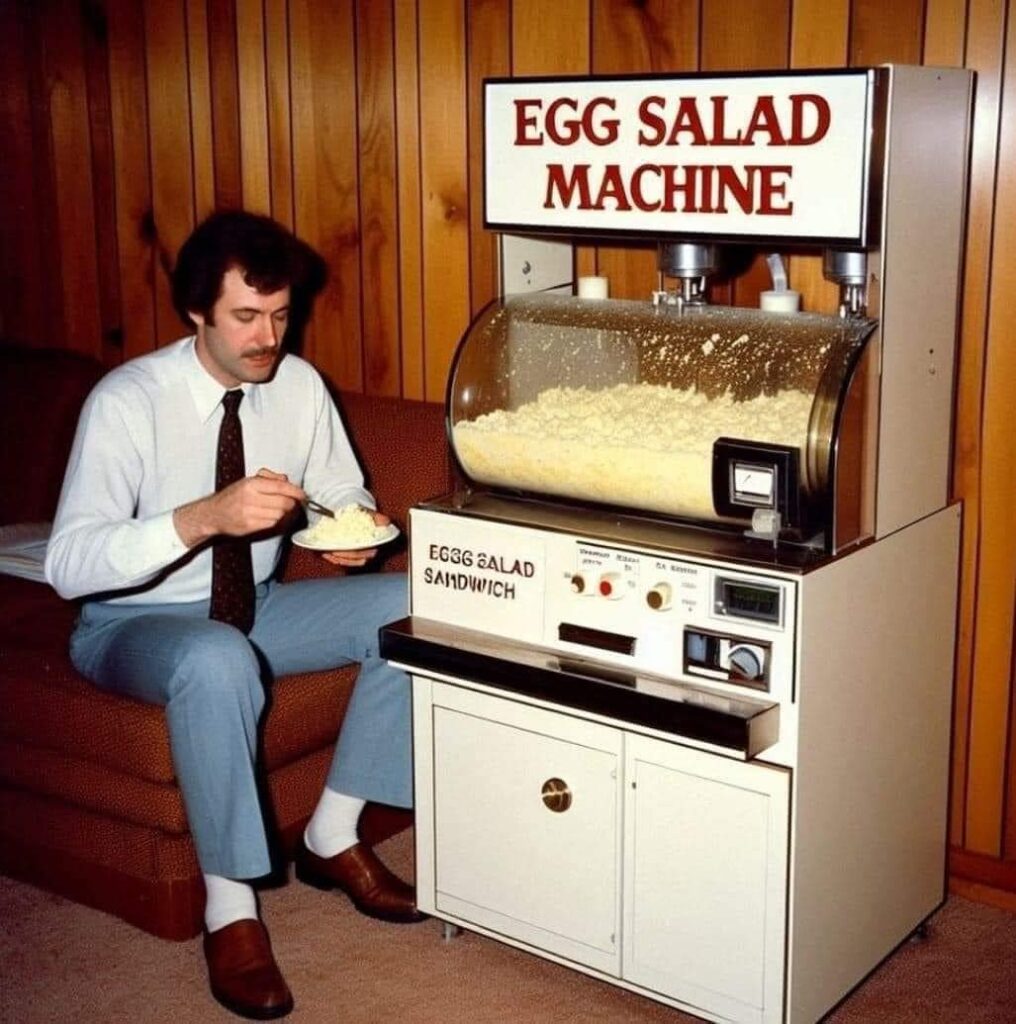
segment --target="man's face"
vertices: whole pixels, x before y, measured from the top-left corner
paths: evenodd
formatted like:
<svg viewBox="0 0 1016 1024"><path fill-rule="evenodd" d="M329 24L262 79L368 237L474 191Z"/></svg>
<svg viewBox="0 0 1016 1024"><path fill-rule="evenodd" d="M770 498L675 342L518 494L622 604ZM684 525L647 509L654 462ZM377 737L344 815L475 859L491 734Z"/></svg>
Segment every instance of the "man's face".
<svg viewBox="0 0 1016 1024"><path fill-rule="evenodd" d="M290 290L288 286L265 296L246 284L239 269L231 268L224 276L220 293L209 318L191 310L190 315L197 326L196 350L199 360L208 372L227 389L243 383L265 382L272 376L281 353L281 344L286 328L289 314Z"/></svg>

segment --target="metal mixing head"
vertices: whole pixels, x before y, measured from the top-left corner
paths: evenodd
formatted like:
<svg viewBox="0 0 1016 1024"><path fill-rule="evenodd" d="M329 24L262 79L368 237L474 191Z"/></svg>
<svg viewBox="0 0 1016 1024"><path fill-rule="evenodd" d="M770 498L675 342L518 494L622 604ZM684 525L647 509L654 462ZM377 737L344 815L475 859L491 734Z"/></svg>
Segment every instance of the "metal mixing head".
<svg viewBox="0 0 1016 1024"><path fill-rule="evenodd" d="M839 311L841 316L865 316L867 304L866 286L867 282L867 254L863 251L826 249L823 256L823 273L826 278L840 285L840 307Z"/></svg>
<svg viewBox="0 0 1016 1024"><path fill-rule="evenodd" d="M699 304L704 302L705 283L708 277L720 269L718 246L706 243L665 242L658 245L658 267L661 275L681 280L680 300L684 304Z"/></svg>

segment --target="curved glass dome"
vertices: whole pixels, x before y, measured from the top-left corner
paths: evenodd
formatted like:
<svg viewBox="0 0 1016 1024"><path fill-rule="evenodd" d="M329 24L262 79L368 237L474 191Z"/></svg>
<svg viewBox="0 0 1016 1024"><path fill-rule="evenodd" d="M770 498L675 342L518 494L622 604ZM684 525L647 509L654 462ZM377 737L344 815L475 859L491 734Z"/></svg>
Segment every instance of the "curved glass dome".
<svg viewBox="0 0 1016 1024"><path fill-rule="evenodd" d="M727 307L672 307L617 300L602 301L547 295L526 295L495 302L478 317L460 343L452 369L448 397L450 434L457 461L472 482L490 487L587 501L698 519L721 519L713 500L713 446L720 437L798 449L797 481L805 499L825 495L840 409L852 370L876 321L805 314L786 315Z"/></svg>

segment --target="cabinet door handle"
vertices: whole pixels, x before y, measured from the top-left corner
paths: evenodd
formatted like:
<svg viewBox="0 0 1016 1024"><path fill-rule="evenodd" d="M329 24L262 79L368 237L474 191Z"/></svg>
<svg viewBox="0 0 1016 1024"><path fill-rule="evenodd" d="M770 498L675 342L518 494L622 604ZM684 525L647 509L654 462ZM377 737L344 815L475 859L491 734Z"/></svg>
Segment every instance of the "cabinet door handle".
<svg viewBox="0 0 1016 1024"><path fill-rule="evenodd" d="M555 777L547 780L541 788L542 799L546 807L553 812L562 813L568 810L572 802L572 794L565 781Z"/></svg>

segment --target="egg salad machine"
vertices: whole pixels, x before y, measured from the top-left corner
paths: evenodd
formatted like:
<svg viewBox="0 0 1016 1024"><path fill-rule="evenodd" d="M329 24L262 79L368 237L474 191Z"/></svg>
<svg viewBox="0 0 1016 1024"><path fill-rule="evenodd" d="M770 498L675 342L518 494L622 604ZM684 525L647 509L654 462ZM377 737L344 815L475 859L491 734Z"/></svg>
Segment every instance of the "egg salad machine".
<svg viewBox="0 0 1016 1024"><path fill-rule="evenodd" d="M382 652L413 677L418 903L428 913L707 1019L765 1023L817 1021L926 920L944 900L948 760L961 511L949 498L954 357L965 202L971 75L955 70L892 66L826 72L487 81L485 85L486 226L593 238L641 236L659 240L660 275L641 302L531 294L495 301L464 334L450 375L446 417L462 487L411 512L411 616L382 630ZM710 306L708 278L733 244L796 254L818 249L840 289L840 309L830 315Z"/></svg>

